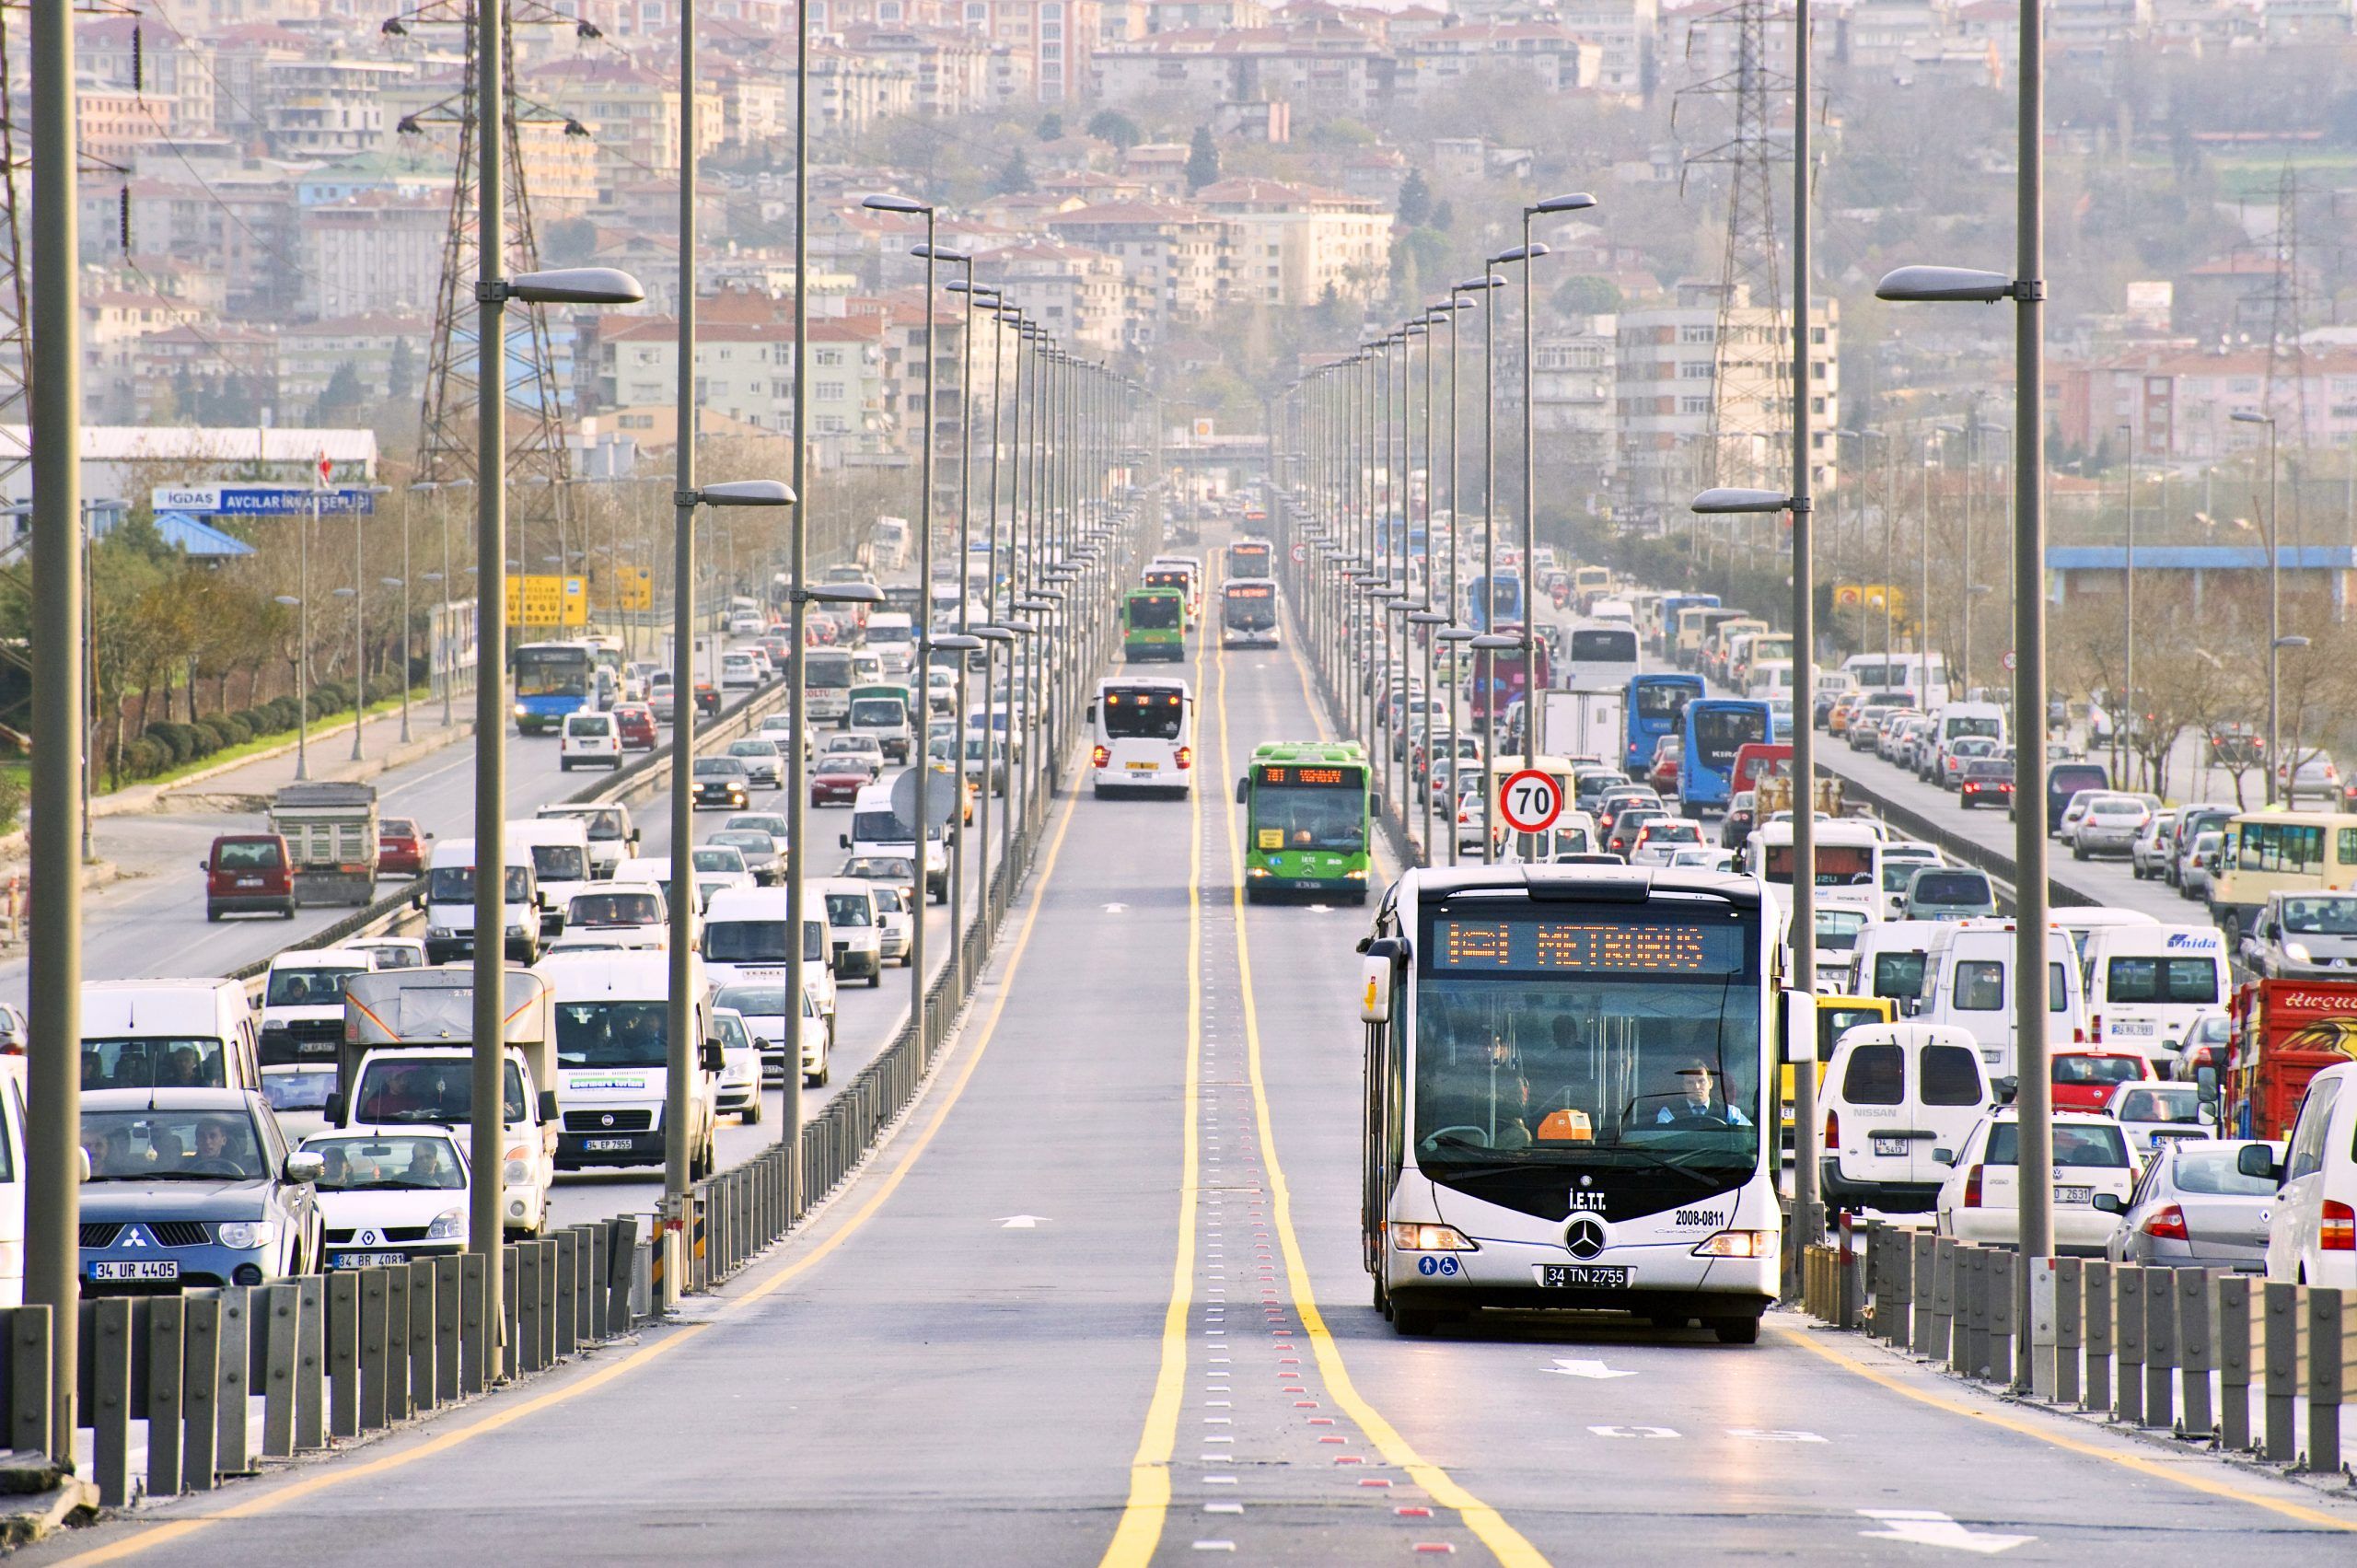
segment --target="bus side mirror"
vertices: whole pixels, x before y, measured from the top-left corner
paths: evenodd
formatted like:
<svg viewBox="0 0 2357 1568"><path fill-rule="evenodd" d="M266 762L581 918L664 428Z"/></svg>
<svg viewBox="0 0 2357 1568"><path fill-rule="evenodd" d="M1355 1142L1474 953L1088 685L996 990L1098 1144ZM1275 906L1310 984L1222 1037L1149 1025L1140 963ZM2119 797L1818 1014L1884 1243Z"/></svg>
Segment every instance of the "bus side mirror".
<svg viewBox="0 0 2357 1568"><path fill-rule="evenodd" d="M1097 704L1093 701L1087 704L1085 716L1086 722L1093 724L1097 721Z"/></svg>
<svg viewBox="0 0 2357 1568"><path fill-rule="evenodd" d="M1785 1063L1800 1063L1813 1060L1815 1056L1817 1010L1812 993L1786 987L1779 992L1781 1033L1779 1058Z"/></svg>
<svg viewBox="0 0 2357 1568"><path fill-rule="evenodd" d="M1235 798L1237 804L1247 803L1249 783L1248 776L1237 778L1235 792Z"/></svg>
<svg viewBox="0 0 2357 1568"><path fill-rule="evenodd" d="M1363 1022L1376 1024L1389 1023L1393 965L1387 955L1379 955L1371 951L1363 960L1362 970L1363 991L1361 1015Z"/></svg>

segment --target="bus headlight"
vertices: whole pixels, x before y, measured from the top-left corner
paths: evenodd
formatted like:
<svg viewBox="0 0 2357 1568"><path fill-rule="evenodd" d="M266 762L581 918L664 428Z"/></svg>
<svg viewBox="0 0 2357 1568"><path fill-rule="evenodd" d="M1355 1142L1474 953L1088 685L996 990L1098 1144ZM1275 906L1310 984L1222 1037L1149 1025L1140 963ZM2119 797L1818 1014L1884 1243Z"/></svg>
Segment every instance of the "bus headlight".
<svg viewBox="0 0 2357 1568"><path fill-rule="evenodd" d="M529 716L529 711L524 704L518 703L513 709L514 715L519 719Z"/></svg>
<svg viewBox="0 0 2357 1568"><path fill-rule="evenodd" d="M1773 1245L1769 1232L1756 1230L1726 1230L1716 1234L1692 1249L1693 1256L1736 1259L1756 1259L1767 1256Z"/></svg>
<svg viewBox="0 0 2357 1568"><path fill-rule="evenodd" d="M1390 1226L1392 1244L1398 1250L1463 1252L1478 1250L1476 1245L1457 1229L1449 1225L1410 1222L1392 1222Z"/></svg>
<svg viewBox="0 0 2357 1568"><path fill-rule="evenodd" d="M1247 867L1247 877L1265 877L1272 874L1268 868L1256 865Z"/></svg>
<svg viewBox="0 0 2357 1568"><path fill-rule="evenodd" d="M1365 880L1369 872L1364 868L1354 868L1345 872L1346 879Z"/></svg>

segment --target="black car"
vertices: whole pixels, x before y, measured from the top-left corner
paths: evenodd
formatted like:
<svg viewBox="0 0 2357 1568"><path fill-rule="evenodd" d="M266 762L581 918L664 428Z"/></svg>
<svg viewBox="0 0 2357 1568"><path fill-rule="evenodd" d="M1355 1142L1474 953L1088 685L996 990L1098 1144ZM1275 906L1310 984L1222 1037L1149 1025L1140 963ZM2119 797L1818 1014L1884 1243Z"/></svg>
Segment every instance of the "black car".
<svg viewBox="0 0 2357 1568"><path fill-rule="evenodd" d="M1958 799L1960 807L1970 808L1986 805L2011 805L2014 792L2014 765L2009 761L1992 758L1980 758L1968 762L1958 783Z"/></svg>
<svg viewBox="0 0 2357 1568"><path fill-rule="evenodd" d="M743 762L735 757L708 757L696 760L692 768L692 806L699 807L712 807L745 808L749 803L749 775Z"/></svg>
<svg viewBox="0 0 2357 1568"><path fill-rule="evenodd" d="M81 1097L80 1141L92 1172L80 1191L80 1267L84 1295L175 1295L188 1287L254 1286L319 1269L321 1225L314 1187L324 1167L319 1155L292 1152L264 1097L259 1092L219 1088L90 1089Z"/></svg>
<svg viewBox="0 0 2357 1568"><path fill-rule="evenodd" d="M2092 762L2057 762L2049 766L2047 774L2047 814L2044 830L2050 836L2059 830L2063 816L2073 797L2084 790L2107 790L2111 786L2104 765Z"/></svg>
<svg viewBox="0 0 2357 1568"><path fill-rule="evenodd" d="M1746 845L1757 820L1757 792L1742 791L1734 795L1723 821L1720 847L1739 853Z"/></svg>

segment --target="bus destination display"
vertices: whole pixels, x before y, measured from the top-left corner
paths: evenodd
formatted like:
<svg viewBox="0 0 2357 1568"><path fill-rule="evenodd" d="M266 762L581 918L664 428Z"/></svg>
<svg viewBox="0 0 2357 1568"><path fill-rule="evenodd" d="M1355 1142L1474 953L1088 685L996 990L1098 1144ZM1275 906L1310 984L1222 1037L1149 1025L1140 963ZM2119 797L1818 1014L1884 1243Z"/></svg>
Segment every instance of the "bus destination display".
<svg viewBox="0 0 2357 1568"><path fill-rule="evenodd" d="M1743 933L1733 924L1563 920L1469 920L1443 918L1434 922L1430 958L1434 972L1535 972L1644 973L1723 976L1740 973L1745 968Z"/></svg>
<svg viewBox="0 0 2357 1568"><path fill-rule="evenodd" d="M1247 583L1231 583L1225 587L1225 593L1228 598L1236 599L1260 599L1272 598L1275 592L1273 584L1260 582Z"/></svg>
<svg viewBox="0 0 2357 1568"><path fill-rule="evenodd" d="M1353 767L1273 765L1263 765L1258 771L1257 777L1260 784L1271 786L1358 788L1362 786L1361 772Z"/></svg>

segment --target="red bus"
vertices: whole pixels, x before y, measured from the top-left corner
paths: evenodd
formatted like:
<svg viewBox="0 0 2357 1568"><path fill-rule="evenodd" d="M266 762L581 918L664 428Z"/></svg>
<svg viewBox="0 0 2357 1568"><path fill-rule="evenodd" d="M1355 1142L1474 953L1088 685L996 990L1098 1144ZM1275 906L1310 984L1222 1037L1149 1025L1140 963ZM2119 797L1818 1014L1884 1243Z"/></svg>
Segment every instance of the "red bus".
<svg viewBox="0 0 2357 1568"><path fill-rule="evenodd" d="M1519 648L1474 655L1473 678L1469 686L1470 714L1478 720L1503 714L1534 688L1543 689L1551 684L1550 650L1544 640L1534 640L1530 649L1537 667L1535 682ZM1524 629L1519 624L1504 623L1496 629L1499 635L1519 638Z"/></svg>

